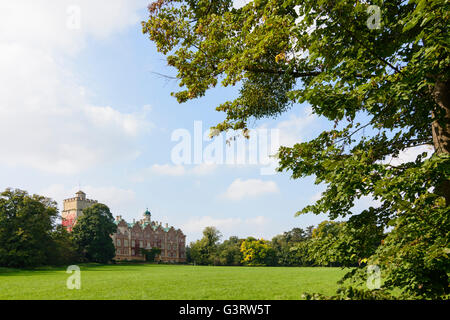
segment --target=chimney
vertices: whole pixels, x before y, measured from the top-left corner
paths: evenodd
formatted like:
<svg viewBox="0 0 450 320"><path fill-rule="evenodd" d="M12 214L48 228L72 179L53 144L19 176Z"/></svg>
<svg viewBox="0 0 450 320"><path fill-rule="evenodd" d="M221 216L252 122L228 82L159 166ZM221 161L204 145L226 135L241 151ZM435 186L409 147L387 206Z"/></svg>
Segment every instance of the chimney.
<svg viewBox="0 0 450 320"><path fill-rule="evenodd" d="M120 221L120 216L116 216L116 221L120 222L118 221Z"/></svg>
<svg viewBox="0 0 450 320"><path fill-rule="evenodd" d="M166 223L166 228L168 228L168 223Z"/></svg>

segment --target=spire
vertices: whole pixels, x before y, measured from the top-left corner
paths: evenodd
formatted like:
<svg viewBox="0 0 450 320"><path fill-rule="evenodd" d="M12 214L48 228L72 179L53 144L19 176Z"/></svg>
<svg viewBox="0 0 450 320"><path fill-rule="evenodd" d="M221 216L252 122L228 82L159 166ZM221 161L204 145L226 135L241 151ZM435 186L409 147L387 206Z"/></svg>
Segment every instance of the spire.
<svg viewBox="0 0 450 320"><path fill-rule="evenodd" d="M147 208L143 215L144 215L144 218L145 220L150 222L151 218L151 212L147 209L149 208Z"/></svg>

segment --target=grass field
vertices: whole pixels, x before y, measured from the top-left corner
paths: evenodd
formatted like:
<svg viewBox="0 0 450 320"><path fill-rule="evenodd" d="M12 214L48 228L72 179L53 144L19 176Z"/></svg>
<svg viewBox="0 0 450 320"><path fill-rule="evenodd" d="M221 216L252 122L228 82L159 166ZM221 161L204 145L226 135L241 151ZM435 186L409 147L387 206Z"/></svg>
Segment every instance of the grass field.
<svg viewBox="0 0 450 320"><path fill-rule="evenodd" d="M346 271L339 268L247 267L227 267L141 264L137 265L81 265L81 290L68 290L66 284L69 275L64 268L48 268L31 271L8 269L0 269L0 299L115 299L130 299L134 300L147 299L155 299L170 300L177 299L200 300L217 299L222 300L245 299L301 299L302 292L317 292L325 294L334 294L337 287L337 282Z"/></svg>

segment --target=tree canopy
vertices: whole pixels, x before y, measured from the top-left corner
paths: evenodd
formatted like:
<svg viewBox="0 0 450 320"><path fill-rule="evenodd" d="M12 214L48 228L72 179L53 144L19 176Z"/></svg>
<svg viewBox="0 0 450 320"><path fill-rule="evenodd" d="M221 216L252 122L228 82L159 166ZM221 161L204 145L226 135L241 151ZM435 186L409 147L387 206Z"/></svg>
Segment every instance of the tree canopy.
<svg viewBox="0 0 450 320"><path fill-rule="evenodd" d="M242 262L246 265L251 266L270 266L276 264L276 253L274 249L270 246L270 242L266 240L262 239L256 239L252 237L249 237L241 243L241 251L243 258Z"/></svg>
<svg viewBox="0 0 450 320"><path fill-rule="evenodd" d="M203 238L195 242L190 245L189 253L192 260L199 264L206 264L204 265L214 264L218 248L218 243L222 235L217 228L212 226L207 226L203 231Z"/></svg>
<svg viewBox="0 0 450 320"><path fill-rule="evenodd" d="M84 209L81 216L77 220L72 232L73 234L74 240L84 258L88 261L102 263L106 263L112 260L115 256L115 247L111 235L116 232L117 228L109 208L103 204L97 203L89 207Z"/></svg>
<svg viewBox="0 0 450 320"><path fill-rule="evenodd" d="M52 234L58 214L58 210L55 202L48 198L37 195L29 195L26 191L7 189L0 194L0 266L13 267L34 267L47 264L52 253L47 250L53 246L53 239Z"/></svg>
<svg viewBox="0 0 450 320"><path fill-rule="evenodd" d="M245 136L253 120L277 116L300 104L309 105L314 113L331 121L334 125L310 141L299 143L291 147L281 147L278 153L281 171L290 171L294 179L315 175L317 184L323 183L328 186L318 201L302 209L298 213L327 213L331 219L349 216L356 200L364 196L375 198L381 204L372 206L360 214L371 213L379 226L394 228L368 262L382 266L385 290L401 287L404 295L410 297L440 297L449 293L447 274L450 270L448 255L450 234L449 208L450 200L450 85L449 1L441 0L376 0L371 3L380 9L380 16L373 16L366 1L325 0L256 0L238 9L233 8L232 0L158 0L149 5L149 20L143 23L143 30L167 58L168 65L176 68L181 90L173 94L180 103L202 97L207 90L217 86L239 86L239 95L233 100L224 102L215 109L225 113L225 120L215 126L216 132L241 129ZM425 145L433 146L433 152L419 154L414 160L394 165L388 161L407 149ZM379 25L370 25L372 19L379 19Z"/></svg>

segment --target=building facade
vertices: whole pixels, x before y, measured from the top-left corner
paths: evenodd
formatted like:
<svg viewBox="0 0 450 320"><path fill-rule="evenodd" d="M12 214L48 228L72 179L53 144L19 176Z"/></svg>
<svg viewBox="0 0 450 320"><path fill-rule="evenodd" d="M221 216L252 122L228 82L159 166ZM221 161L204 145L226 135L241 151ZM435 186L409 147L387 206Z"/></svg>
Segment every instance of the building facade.
<svg viewBox="0 0 450 320"><path fill-rule="evenodd" d="M186 237L180 229L176 229L167 225L163 226L161 222L151 221L151 213L147 210L141 220L133 223L128 223L119 216L116 217L117 231L112 237L116 248L116 260L145 260L145 256L141 253L141 249L145 249L149 250L153 248L157 248L161 249L161 254L155 257L155 261L159 261L175 263L181 263L186 261L186 251L185 247L186 241Z"/></svg>
<svg viewBox="0 0 450 320"><path fill-rule="evenodd" d="M128 260L140 260L144 261L145 257L141 249L148 249L157 248L161 249L161 253L155 257L155 261L169 262L174 263L182 263L186 261L186 237L180 229L176 229L167 225L163 226L161 222L152 221L150 211L146 210L141 220L128 223L121 216L117 216L115 220L117 227L117 232L111 236L116 249L116 253L115 260L119 261ZM63 221L62 223L70 233L77 220L82 214L82 210L91 206L98 202L94 200L87 199L84 192L80 191L76 193L76 197L64 200L64 208L62 212Z"/></svg>
<svg viewBox="0 0 450 320"><path fill-rule="evenodd" d="M62 212L62 224L70 233L78 217L80 217L82 213L82 210L91 206L97 202L96 200L86 199L86 195L83 191L79 191L76 193L76 197L67 199L64 200L63 204L64 208Z"/></svg>

